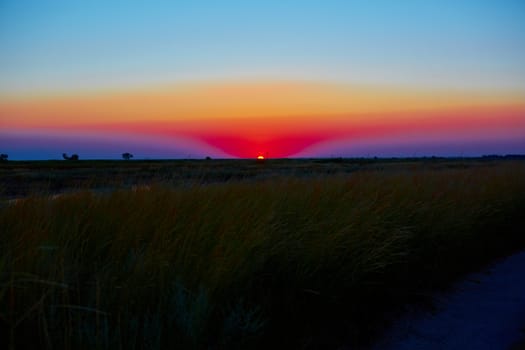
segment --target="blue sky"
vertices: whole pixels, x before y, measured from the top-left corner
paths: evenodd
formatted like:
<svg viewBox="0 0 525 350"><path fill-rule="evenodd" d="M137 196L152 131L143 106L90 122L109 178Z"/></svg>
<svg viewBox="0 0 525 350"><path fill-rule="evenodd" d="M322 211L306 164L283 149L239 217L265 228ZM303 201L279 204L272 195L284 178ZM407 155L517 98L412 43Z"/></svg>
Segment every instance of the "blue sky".
<svg viewBox="0 0 525 350"><path fill-rule="evenodd" d="M151 84L198 80L228 80L243 79L322 80L377 84L452 88L513 89L525 90L525 2L517 0L453 0L301 1L272 0L260 1L50 1L0 0L0 95L144 86Z"/></svg>

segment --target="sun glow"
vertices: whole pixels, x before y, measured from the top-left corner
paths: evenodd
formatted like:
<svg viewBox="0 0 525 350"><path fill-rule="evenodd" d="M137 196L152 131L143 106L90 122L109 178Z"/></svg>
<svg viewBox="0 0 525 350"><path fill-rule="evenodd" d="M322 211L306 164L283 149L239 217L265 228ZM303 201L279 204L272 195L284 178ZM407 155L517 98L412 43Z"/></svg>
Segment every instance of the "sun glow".
<svg viewBox="0 0 525 350"><path fill-rule="evenodd" d="M361 86L332 83L300 82L247 82L239 83L187 83L175 86L94 94L32 98L0 98L0 140L10 147L5 137L23 132L42 138L49 134L60 135L70 144L72 135L112 135L127 142L131 145L141 143L143 139L153 139L158 150L179 149L186 143L184 154L192 154L247 158L255 157L260 163L268 158L267 149L274 159L307 154L313 147L347 142L345 149L351 149L355 142L383 142L402 139L409 144L421 139L422 135L436 138L447 144L455 140L460 143L468 139L483 143L493 140L522 140L525 130L525 106L522 92L481 91L413 90L405 88ZM31 136L31 148L41 139ZM96 142L86 142L87 148L94 149Z"/></svg>

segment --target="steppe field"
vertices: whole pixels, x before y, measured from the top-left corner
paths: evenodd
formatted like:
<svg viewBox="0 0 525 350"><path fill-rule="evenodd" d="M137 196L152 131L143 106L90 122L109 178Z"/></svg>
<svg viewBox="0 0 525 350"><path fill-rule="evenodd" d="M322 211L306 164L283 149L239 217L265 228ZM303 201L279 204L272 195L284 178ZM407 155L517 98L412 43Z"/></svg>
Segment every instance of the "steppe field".
<svg viewBox="0 0 525 350"><path fill-rule="evenodd" d="M347 345L365 349L407 307L432 308L431 293L445 289L470 272L481 270L486 264L525 248L525 161L518 158L431 158L409 159L349 159L187 160L159 161L147 160L117 161L13 161L0 163L0 349L149 349L340 348Z"/></svg>

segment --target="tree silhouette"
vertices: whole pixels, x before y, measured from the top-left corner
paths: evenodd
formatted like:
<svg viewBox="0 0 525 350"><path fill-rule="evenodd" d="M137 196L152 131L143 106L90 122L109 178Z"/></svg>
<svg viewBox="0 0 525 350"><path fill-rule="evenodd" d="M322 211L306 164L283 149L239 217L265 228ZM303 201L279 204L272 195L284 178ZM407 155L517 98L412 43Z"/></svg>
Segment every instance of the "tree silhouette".
<svg viewBox="0 0 525 350"><path fill-rule="evenodd" d="M125 160L130 160L130 158L133 158L133 155L130 153L127 152L122 154L122 158Z"/></svg>
<svg viewBox="0 0 525 350"><path fill-rule="evenodd" d="M0 154L0 162L6 162L8 159L8 155L6 154Z"/></svg>
<svg viewBox="0 0 525 350"><path fill-rule="evenodd" d="M72 154L71 156L67 156L66 152L65 154L64 152L63 155L62 155L65 160L68 160L75 161L79 159L79 156L76 154Z"/></svg>

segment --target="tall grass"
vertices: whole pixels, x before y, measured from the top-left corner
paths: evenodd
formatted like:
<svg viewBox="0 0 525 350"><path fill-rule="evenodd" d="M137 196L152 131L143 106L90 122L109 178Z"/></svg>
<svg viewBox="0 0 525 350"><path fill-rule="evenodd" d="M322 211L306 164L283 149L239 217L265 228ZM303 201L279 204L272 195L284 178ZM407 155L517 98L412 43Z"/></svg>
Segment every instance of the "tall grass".
<svg viewBox="0 0 525 350"><path fill-rule="evenodd" d="M525 165L508 163L497 167L428 171L364 172L304 179L286 178L252 182L233 182L176 188L158 185L100 194L84 191L57 197L31 197L0 209L0 346L10 347L132 349L178 347L185 348L246 348L265 347L278 344L297 348L334 347L343 342L360 343L368 340L381 325L386 315L405 303L420 301L428 291L445 286L463 274L497 257L525 246L525 237L521 234L525 221Z"/></svg>

